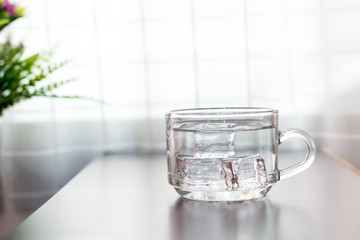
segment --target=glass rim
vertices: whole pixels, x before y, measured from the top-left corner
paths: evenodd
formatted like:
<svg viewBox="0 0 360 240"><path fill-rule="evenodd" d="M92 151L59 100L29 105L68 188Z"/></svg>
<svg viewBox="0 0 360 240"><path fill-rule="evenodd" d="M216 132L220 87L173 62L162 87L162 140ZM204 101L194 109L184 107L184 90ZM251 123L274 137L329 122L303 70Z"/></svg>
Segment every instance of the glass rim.
<svg viewBox="0 0 360 240"><path fill-rule="evenodd" d="M214 107L212 108L196 108L180 109L172 110L165 114L166 117L188 117L192 118L201 117L219 116L224 117L228 117L240 115L263 114L274 114L278 113L278 110L276 109L264 107Z"/></svg>

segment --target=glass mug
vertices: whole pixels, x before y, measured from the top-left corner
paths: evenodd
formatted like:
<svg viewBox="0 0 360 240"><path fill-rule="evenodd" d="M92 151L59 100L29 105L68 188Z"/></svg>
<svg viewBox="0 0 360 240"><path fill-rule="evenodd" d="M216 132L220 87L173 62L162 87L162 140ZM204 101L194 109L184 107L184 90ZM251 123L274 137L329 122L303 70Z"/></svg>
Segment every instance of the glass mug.
<svg viewBox="0 0 360 240"><path fill-rule="evenodd" d="M307 169L312 163L315 157L316 149L313 141L307 133L298 129L290 129L280 132L278 128L278 110L266 108L250 108L206 108L175 110L166 114L167 151L168 171L168 181L182 197L190 199L212 201L235 201L253 199L265 196L273 184L279 180L290 177ZM282 170L278 170L278 145L287 139L294 137L300 138L305 142L307 149L306 157L303 161Z"/></svg>

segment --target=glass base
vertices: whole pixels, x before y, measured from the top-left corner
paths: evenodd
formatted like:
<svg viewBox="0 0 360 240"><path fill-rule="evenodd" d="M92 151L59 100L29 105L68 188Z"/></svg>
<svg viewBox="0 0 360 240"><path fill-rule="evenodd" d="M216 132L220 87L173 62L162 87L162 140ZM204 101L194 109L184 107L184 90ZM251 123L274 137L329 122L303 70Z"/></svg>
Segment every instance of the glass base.
<svg viewBox="0 0 360 240"><path fill-rule="evenodd" d="M270 189L271 185L265 188L237 191L223 191L219 192L213 191L209 192L201 191L186 191L176 188L175 189L179 194L181 196L187 199L205 201L241 201L260 198L265 196Z"/></svg>

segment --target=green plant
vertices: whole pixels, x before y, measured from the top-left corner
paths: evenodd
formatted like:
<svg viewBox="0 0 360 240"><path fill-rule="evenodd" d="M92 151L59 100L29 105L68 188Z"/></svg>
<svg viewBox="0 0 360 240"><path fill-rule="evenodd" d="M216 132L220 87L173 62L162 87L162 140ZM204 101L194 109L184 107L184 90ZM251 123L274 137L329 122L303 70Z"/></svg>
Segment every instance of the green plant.
<svg viewBox="0 0 360 240"><path fill-rule="evenodd" d="M45 81L49 75L63 66L67 63L66 61L58 64L50 64L50 58L51 54L47 53L38 53L24 59L24 47L22 44L14 45L9 40L5 43L0 45L0 117L3 112L3 110L23 100L29 99L36 96L55 97L61 97L50 93L51 91L73 80L71 79L64 81L51 82ZM78 96L73 96L71 97L75 98Z"/></svg>
<svg viewBox="0 0 360 240"><path fill-rule="evenodd" d="M0 31L4 28L9 24L15 20L23 16L24 16L24 8L19 8L18 6L14 4L9 4L11 3L7 0L0 0Z"/></svg>
<svg viewBox="0 0 360 240"><path fill-rule="evenodd" d="M2 116L4 110L21 101L34 97L39 96L61 98L80 98L77 96L59 96L52 93L53 90L69 82L74 80L74 79L52 82L48 80L48 76L65 65L68 61L61 62L56 64L51 63L50 60L52 55L51 52L43 52L35 54L29 57L25 57L25 47L21 44L13 44L9 36L5 43L0 43L0 116ZM15 20L23 16L24 12L24 8L18 8L15 4L10 4L8 0L0 0L0 31L6 26Z"/></svg>

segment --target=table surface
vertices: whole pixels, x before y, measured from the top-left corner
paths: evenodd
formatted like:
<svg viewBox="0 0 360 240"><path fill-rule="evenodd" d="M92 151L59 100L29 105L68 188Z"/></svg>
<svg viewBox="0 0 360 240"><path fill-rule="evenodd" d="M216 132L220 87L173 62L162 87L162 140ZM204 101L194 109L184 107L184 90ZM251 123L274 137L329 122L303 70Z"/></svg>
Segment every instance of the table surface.
<svg viewBox="0 0 360 240"><path fill-rule="evenodd" d="M165 239L269 239L327 239L360 239L360 177L337 161L323 154L318 154L313 165L306 171L291 178L276 183L265 198L241 202L205 202L182 199L167 182L165 156L111 156L93 161L53 197L12 232L6 239L34 239L38 240L75 239L154 239L158 240ZM293 155L280 156L280 159L292 159Z"/></svg>

